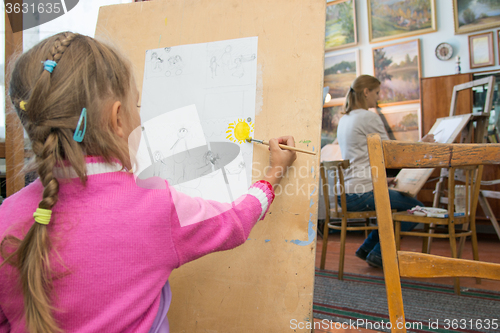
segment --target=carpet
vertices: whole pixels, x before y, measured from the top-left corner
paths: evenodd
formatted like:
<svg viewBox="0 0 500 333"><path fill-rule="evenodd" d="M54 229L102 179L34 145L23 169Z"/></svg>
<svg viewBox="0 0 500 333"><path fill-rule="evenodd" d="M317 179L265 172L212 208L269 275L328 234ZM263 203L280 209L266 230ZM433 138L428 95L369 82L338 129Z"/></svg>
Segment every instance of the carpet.
<svg viewBox="0 0 500 333"><path fill-rule="evenodd" d="M476 289L462 289L461 296L454 295L452 286L406 280L402 280L402 288L407 332L500 332L500 292ZM338 281L336 272L316 270L313 308L314 318L322 320L318 329L347 328L355 329L361 327L382 332L390 332L385 286L383 277L379 277L350 274L344 274L344 281Z"/></svg>

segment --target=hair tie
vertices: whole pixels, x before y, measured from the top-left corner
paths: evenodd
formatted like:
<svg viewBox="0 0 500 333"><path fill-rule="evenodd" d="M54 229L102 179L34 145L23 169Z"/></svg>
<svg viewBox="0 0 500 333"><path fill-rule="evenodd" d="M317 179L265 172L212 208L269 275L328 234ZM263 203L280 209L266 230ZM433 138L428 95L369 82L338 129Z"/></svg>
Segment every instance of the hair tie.
<svg viewBox="0 0 500 333"><path fill-rule="evenodd" d="M33 216L35 220L35 222L40 223L38 224L48 225L50 221L52 211L49 209L37 208Z"/></svg>
<svg viewBox="0 0 500 333"><path fill-rule="evenodd" d="M21 102L20 100L19 106L21 110L26 111L26 106L27 102L22 100Z"/></svg>
<svg viewBox="0 0 500 333"><path fill-rule="evenodd" d="M57 64L58 63L52 60L46 60L44 63L44 70L49 71L47 72L52 73L54 68L55 68Z"/></svg>
<svg viewBox="0 0 500 333"><path fill-rule="evenodd" d="M87 117L87 115L86 108L83 108L74 133L73 139L77 142L82 142L83 139L86 131ZM83 129L80 129L82 125L82 121L83 123Z"/></svg>
<svg viewBox="0 0 500 333"><path fill-rule="evenodd" d="M355 91L351 86L350 88L350 92L356 93L355 92Z"/></svg>

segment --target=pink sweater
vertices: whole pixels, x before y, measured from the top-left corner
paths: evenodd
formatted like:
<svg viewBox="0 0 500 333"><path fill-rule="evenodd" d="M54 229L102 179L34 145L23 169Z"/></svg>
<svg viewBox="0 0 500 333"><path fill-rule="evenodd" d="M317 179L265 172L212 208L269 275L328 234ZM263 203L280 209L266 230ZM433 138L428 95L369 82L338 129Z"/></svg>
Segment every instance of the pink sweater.
<svg viewBox="0 0 500 333"><path fill-rule="evenodd" d="M52 242L62 260L62 265L54 255L51 264L58 274L54 282L53 303L58 310L55 314L55 318L65 332L148 332L158 311L161 291L173 269L209 253L233 248L245 242L254 224L263 217L274 197L271 185L258 181L249 190L248 194L241 197L231 205L186 196L167 186L163 189L146 189L136 186L133 175L126 172L119 172L120 166L111 166L101 163L95 157L87 166L89 177L85 187L76 178L60 180L59 200L53 209L53 215L48 228ZM0 208L0 238L10 233L21 238L34 222L33 215L42 196L42 183L38 180L3 202ZM17 271L8 265L0 269L0 332L25 332L23 313L23 300L17 281ZM184 217L179 221L178 214Z"/></svg>

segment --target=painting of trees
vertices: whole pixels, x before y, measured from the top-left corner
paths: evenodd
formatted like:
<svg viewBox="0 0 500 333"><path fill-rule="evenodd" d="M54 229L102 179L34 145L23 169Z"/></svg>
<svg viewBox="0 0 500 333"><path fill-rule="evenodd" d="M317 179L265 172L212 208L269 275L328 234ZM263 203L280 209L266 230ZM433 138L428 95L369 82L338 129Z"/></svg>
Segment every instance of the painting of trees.
<svg viewBox="0 0 500 333"><path fill-rule="evenodd" d="M330 51L336 49L353 46L357 44L355 12L355 0L336 0L338 1L333 1L327 4L326 13L325 45L325 50Z"/></svg>
<svg viewBox="0 0 500 333"><path fill-rule="evenodd" d="M455 28L455 32L458 34L471 32L500 26L500 1L496 0L453 0Z"/></svg>
<svg viewBox="0 0 500 333"><path fill-rule="evenodd" d="M412 35L437 31L436 25L435 0L368 0L368 12L370 39L371 42L376 42L384 40L406 37Z"/></svg>
<svg viewBox="0 0 500 333"><path fill-rule="evenodd" d="M419 39L406 42L388 45L373 49L374 73L381 83L380 100L380 104L398 104L411 103L417 101L420 97L419 80L420 82L420 56Z"/></svg>

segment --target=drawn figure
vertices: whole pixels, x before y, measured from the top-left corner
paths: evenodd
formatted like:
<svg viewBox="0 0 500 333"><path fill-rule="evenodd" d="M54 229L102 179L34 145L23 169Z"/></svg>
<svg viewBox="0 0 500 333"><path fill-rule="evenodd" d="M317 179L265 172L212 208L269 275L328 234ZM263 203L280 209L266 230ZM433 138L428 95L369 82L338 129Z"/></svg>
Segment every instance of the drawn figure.
<svg viewBox="0 0 500 333"><path fill-rule="evenodd" d="M173 74L178 75L182 74L182 69L184 66L184 64L180 55L175 55L177 56L172 56L168 58L167 70L165 74L166 76L170 76Z"/></svg>
<svg viewBox="0 0 500 333"><path fill-rule="evenodd" d="M240 78L244 76L244 69L243 62L246 62L254 60L256 58L255 54L250 54L252 55L241 55L234 60L235 64L235 66L233 69L233 76Z"/></svg>
<svg viewBox="0 0 500 333"><path fill-rule="evenodd" d="M214 77L217 76L217 67L219 66L217 62L217 58L214 56L213 56L210 61L210 67L212 75L212 78L216 78Z"/></svg>
<svg viewBox="0 0 500 333"><path fill-rule="evenodd" d="M154 168L153 172L153 176L162 177L163 170L165 167L163 160L163 157L160 151L155 151L153 154L153 164Z"/></svg>
<svg viewBox="0 0 500 333"><path fill-rule="evenodd" d="M230 75L232 67L232 63L231 58L232 60L232 53L231 55L232 50L232 46L231 45L227 45L229 46L226 46L225 50L221 57L221 65L223 70L223 74L226 75Z"/></svg>
<svg viewBox="0 0 500 333"><path fill-rule="evenodd" d="M244 161L242 161L236 165L232 166L226 166L225 169L228 175L238 175L238 180L241 180L242 174L244 178L246 176L244 172L245 171L245 167L246 165Z"/></svg>
<svg viewBox="0 0 500 333"><path fill-rule="evenodd" d="M239 78L243 77L244 73L244 70L242 64L241 57L239 57L234 60L235 66L232 75Z"/></svg>
<svg viewBox="0 0 500 333"><path fill-rule="evenodd" d="M179 129L177 134L178 138L174 144L170 149L172 150L177 144L180 140L184 141L185 146L185 150L187 150L187 143L183 140L181 139L184 139L188 133L188 129L187 129L183 127Z"/></svg>
<svg viewBox="0 0 500 333"><path fill-rule="evenodd" d="M160 58L159 58L157 53L155 52L154 51L151 55L151 64L152 72L158 72L162 71L162 66L163 60Z"/></svg>

